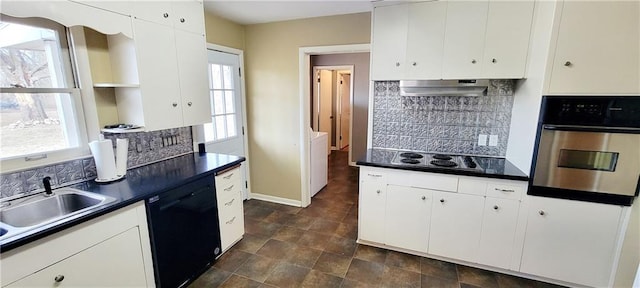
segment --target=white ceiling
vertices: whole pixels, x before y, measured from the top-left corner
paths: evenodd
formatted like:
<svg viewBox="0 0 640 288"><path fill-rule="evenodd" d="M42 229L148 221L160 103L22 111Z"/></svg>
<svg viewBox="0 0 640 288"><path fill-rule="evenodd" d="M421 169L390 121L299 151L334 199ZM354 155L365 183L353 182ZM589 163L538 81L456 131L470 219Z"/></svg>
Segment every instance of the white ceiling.
<svg viewBox="0 0 640 288"><path fill-rule="evenodd" d="M205 11L240 24L255 24L289 20L334 15L338 15L364 12L372 11L372 4L370 0L331 0L327 1L317 0L270 1L266 0L259 1L231 0L204 0Z"/></svg>

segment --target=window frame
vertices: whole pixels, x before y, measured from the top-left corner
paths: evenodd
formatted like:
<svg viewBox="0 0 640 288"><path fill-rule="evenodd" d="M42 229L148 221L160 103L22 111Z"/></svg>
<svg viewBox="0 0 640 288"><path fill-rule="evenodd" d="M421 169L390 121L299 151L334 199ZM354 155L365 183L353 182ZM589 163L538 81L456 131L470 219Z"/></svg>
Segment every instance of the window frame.
<svg viewBox="0 0 640 288"><path fill-rule="evenodd" d="M218 116L224 117L224 127L225 135L229 135L227 120L228 116L232 116L235 122L236 131L238 126L237 120L236 122L238 112L236 109L235 96L237 84L234 79L230 79L232 88L230 89L225 86L224 81L224 74L223 70L225 66L232 66L219 63L216 64L208 63L209 82L209 87L211 107L211 120L212 132L215 139L217 134L215 118ZM218 143L234 139L241 136L239 132L235 131L235 135L211 140L206 139L207 124L203 124L203 135L205 143ZM222 88L214 88L212 71L211 66L216 65L221 67L220 71ZM224 112L216 115L215 108L214 92L222 92L223 108ZM233 112L231 113L227 112L227 102L226 92L230 91L235 94L232 96L233 102ZM230 75L234 75L234 72L232 68Z"/></svg>
<svg viewBox="0 0 640 288"><path fill-rule="evenodd" d="M65 115L64 120L73 121L75 129L68 130L69 125L63 129L69 133L75 134L74 140L78 145L73 147L49 151L32 153L9 157L4 158L0 158L0 173L7 173L81 158L85 158L91 155L88 148L88 133L83 106L82 92L78 83L77 63L75 63L75 55L71 44L72 37L69 28L52 20L41 18L18 18L9 16L1 13L3 23L6 22L54 30L58 34L59 56L61 61L58 72L61 72L64 76L64 83L66 87L62 88L10 88L0 87L0 93L66 94L69 94L69 103L63 105L62 109L72 112L72 116Z"/></svg>

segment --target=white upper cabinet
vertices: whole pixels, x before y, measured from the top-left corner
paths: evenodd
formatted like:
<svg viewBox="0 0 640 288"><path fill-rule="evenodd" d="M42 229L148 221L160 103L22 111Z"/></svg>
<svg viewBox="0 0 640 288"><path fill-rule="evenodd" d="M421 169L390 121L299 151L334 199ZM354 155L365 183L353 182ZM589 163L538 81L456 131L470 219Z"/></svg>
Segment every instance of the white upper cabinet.
<svg viewBox="0 0 640 288"><path fill-rule="evenodd" d="M206 64L207 59L204 35L202 35L175 30L175 35L178 69L183 115L183 124L186 126L196 125L211 122L211 108L208 86L208 73Z"/></svg>
<svg viewBox="0 0 640 288"><path fill-rule="evenodd" d="M452 1L448 3L444 45L443 66L442 78L452 79L478 78L482 70L482 60L488 9L489 5L488 1Z"/></svg>
<svg viewBox="0 0 640 288"><path fill-rule="evenodd" d="M173 25L172 21L174 17L170 1L160 1L156 2L142 1L133 1L133 15L137 18L152 22L169 26Z"/></svg>
<svg viewBox="0 0 640 288"><path fill-rule="evenodd" d="M204 35L205 28L204 13L203 3L198 1L176 1L171 3L172 12L175 17L172 19L174 28L202 35Z"/></svg>
<svg viewBox="0 0 640 288"><path fill-rule="evenodd" d="M487 20L484 50L482 61L482 78L511 78L515 79L524 77L525 73L526 64L534 6L534 1L490 1Z"/></svg>
<svg viewBox="0 0 640 288"><path fill-rule="evenodd" d="M373 14L372 59L372 80L397 80L401 79L404 73L407 40L408 10L409 5L395 5L393 6L376 7Z"/></svg>
<svg viewBox="0 0 640 288"><path fill-rule="evenodd" d="M440 79L442 72L442 60L444 37L447 3L443 1L434 1L430 2L413 3L409 5L409 18L408 35L406 51L405 79L411 79L415 80L426 79Z"/></svg>
<svg viewBox="0 0 640 288"><path fill-rule="evenodd" d="M556 46L551 48L552 58L548 90L548 94L640 94L640 1L566 1L561 4L561 10L556 19L555 36Z"/></svg>
<svg viewBox="0 0 640 288"><path fill-rule="evenodd" d="M534 1L486 1L434 1L375 7L373 18L372 67L371 71L372 80L449 79L511 79L524 78L534 6Z"/></svg>

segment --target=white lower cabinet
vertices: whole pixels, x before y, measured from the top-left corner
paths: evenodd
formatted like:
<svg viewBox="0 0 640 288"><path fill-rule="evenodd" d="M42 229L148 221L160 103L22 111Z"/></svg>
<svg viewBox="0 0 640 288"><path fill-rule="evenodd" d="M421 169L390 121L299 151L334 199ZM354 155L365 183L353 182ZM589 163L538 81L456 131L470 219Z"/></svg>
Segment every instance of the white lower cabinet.
<svg viewBox="0 0 640 288"><path fill-rule="evenodd" d="M371 173L361 170L360 185L359 219L358 228L359 238L364 240L381 243L385 243L385 224L386 202L386 183L382 180L383 174Z"/></svg>
<svg viewBox="0 0 640 288"><path fill-rule="evenodd" d="M447 257L471 262L475 261L477 257L482 221L482 216L484 208L484 197L480 196L455 193L433 191L433 207L431 217L431 228L429 240L429 254Z"/></svg>
<svg viewBox="0 0 640 288"><path fill-rule="evenodd" d="M104 287L143 287L147 285L141 249L138 226L120 234L78 253L5 287L88 287L98 285Z"/></svg>
<svg viewBox="0 0 640 288"><path fill-rule="evenodd" d="M520 272L526 273L589 286L600 287L612 286L609 282L612 272L619 235L622 210L621 206L548 198L530 197L528 219Z"/></svg>
<svg viewBox="0 0 640 288"><path fill-rule="evenodd" d="M221 250L226 251L243 237L244 233L244 221L242 189L242 176L239 166L216 175L215 178L216 193L218 206L218 213L221 241Z"/></svg>
<svg viewBox="0 0 640 288"><path fill-rule="evenodd" d="M387 190L386 205L385 230L385 244L422 252L427 252L432 199L432 190L392 185L389 185Z"/></svg>
<svg viewBox="0 0 640 288"><path fill-rule="evenodd" d="M477 263L507 269L509 269L515 248L515 237L520 206L520 201L515 200L487 197L485 200L482 222L482 228L479 245Z"/></svg>

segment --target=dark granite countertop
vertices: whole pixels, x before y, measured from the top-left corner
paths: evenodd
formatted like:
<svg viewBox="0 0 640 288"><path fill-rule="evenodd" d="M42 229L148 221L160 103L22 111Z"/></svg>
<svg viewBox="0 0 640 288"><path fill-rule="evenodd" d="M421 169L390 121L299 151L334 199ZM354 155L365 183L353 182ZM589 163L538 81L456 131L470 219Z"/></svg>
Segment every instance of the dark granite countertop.
<svg viewBox="0 0 640 288"><path fill-rule="evenodd" d="M5 252L31 242L105 214L180 186L201 177L212 176L216 173L236 165L244 161L245 157L211 153L194 153L177 157L140 167L128 170L125 178L119 181L107 184L98 184L92 180L72 185L68 187L114 197L116 201L53 223L19 234L0 240L0 251Z"/></svg>
<svg viewBox="0 0 640 288"><path fill-rule="evenodd" d="M470 171L441 168L435 168L424 166L410 166L390 164L398 150L378 149L369 149L365 157L357 161L357 165L407 170L460 175L513 180L529 181L529 177L506 159L502 158L487 157L473 156L477 161L479 166L483 168L482 172L478 171Z"/></svg>

